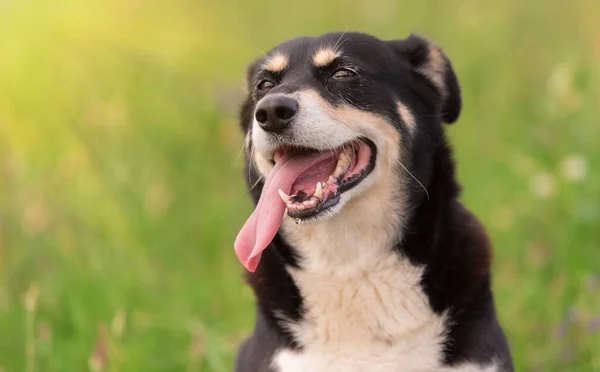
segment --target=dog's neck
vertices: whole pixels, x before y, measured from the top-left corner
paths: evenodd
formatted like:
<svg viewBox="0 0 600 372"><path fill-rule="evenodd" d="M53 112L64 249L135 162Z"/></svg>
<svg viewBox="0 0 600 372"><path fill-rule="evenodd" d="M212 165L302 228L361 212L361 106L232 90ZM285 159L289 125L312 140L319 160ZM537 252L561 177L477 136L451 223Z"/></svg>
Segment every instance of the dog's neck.
<svg viewBox="0 0 600 372"><path fill-rule="evenodd" d="M387 185L382 183L373 185L367 192L347 202L339 213L331 218L315 223L303 223L297 224L289 217L284 218L281 232L285 240L293 247L299 259L302 270L335 276L356 276L367 270L373 270L372 266L385 254L390 252L390 248L401 239L401 227L403 220L403 198Z"/></svg>

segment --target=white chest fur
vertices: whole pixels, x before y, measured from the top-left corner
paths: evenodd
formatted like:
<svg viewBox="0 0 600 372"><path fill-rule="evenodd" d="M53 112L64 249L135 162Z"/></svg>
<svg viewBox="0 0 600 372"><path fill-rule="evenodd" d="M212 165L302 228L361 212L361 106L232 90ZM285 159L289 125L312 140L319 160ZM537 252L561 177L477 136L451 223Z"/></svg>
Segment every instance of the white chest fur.
<svg viewBox="0 0 600 372"><path fill-rule="evenodd" d="M334 371L426 371L435 370L441 360L444 337L444 317L433 313L419 284L423 271L391 253L368 270L346 275L324 274L290 270L303 297L306 311L305 319L299 324L285 322L305 349L300 353L284 350L276 354L274 364L279 372Z"/></svg>
<svg viewBox="0 0 600 372"><path fill-rule="evenodd" d="M443 368L441 363L446 329L446 316L434 313L420 284L424 268L415 266L389 249L389 241L382 233L367 236L369 244L362 240L365 234L351 234L352 227L344 234L331 234L338 231L332 219L325 229L308 226L298 226L284 222L286 236L303 256L303 270L288 269L303 298L305 311L303 320L299 323L282 319L281 324L288 327L304 348L301 352L283 349L276 352L271 364L277 372L377 372L401 371L420 372L431 371L454 372L497 371L494 365L483 367L473 364L450 368ZM344 250L332 242L344 242Z"/></svg>
<svg viewBox="0 0 600 372"><path fill-rule="evenodd" d="M386 372L394 371L427 372L431 371L454 372L497 371L496 365L480 366L472 363L450 368L442 366L441 362L445 335L445 316L439 316L432 311L419 284L423 270L412 265L406 260L390 255L376 264L371 271L352 276L336 276L289 270L302 293L306 310L305 319L300 323L284 322L305 348L300 352L284 349L277 352L273 360L273 366L277 372Z"/></svg>

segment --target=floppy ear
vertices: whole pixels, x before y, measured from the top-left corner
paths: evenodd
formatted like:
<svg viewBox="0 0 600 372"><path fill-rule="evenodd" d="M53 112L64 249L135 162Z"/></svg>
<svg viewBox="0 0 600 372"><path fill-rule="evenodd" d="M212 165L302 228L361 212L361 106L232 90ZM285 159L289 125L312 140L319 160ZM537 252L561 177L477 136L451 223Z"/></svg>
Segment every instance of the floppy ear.
<svg viewBox="0 0 600 372"><path fill-rule="evenodd" d="M408 38L401 40L397 40L391 41L392 45L396 52L402 53L408 60L414 72L428 81L433 87L437 93L442 104L441 111L443 121L449 124L455 122L459 117L462 105L460 89L457 78L450 61L441 48L431 41L415 34L411 34Z"/></svg>
<svg viewBox="0 0 600 372"><path fill-rule="evenodd" d="M246 95L240 109L239 114L240 124L245 135L249 131L252 121L254 105L254 100L252 96L253 84L252 80L258 63L258 61L254 61L247 69L246 74Z"/></svg>
<svg viewBox="0 0 600 372"><path fill-rule="evenodd" d="M251 126L253 113L254 103L252 97L250 93L246 93L246 97L243 102L240 109L239 114L240 123L244 134L247 134Z"/></svg>

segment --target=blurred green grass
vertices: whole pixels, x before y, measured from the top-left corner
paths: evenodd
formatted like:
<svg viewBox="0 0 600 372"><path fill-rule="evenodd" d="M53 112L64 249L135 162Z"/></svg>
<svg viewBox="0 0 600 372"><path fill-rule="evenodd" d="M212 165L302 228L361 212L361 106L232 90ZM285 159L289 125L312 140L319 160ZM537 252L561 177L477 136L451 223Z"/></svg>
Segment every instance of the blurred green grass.
<svg viewBox="0 0 600 372"><path fill-rule="evenodd" d="M241 139L236 118L246 63L286 38L335 30L360 30L385 38L403 37L413 30L431 37L445 49L453 61L463 88L465 107L461 120L448 130L455 144L465 202L488 227L495 245L494 283L499 315L508 334L518 371L600 371L600 119L600 3L593 0L479 2L474 0L399 3L390 1L223 2L111 0L102 3L67 0L35 2L0 0L0 371L230 371L237 344L252 328L254 298L242 282L241 269L232 251L233 238L252 208L242 182Z"/></svg>

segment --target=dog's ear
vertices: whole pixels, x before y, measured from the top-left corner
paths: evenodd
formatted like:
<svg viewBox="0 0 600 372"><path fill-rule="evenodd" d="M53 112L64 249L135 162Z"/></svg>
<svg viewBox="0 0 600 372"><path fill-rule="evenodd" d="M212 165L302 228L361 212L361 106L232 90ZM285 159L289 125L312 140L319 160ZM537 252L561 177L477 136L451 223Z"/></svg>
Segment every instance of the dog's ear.
<svg viewBox="0 0 600 372"><path fill-rule="evenodd" d="M421 77L426 79L433 87L442 103L441 112L443 121L449 124L455 122L458 118L460 114L462 104L459 83L450 61L441 48L431 41L423 37L413 34L411 34L408 38L400 40L394 40L390 42L395 52L401 54L403 58L407 58L414 73Z"/></svg>
<svg viewBox="0 0 600 372"><path fill-rule="evenodd" d="M247 93L241 106L239 114L240 118L240 123L244 134L248 133L249 130L252 124L252 118L254 110L254 102L252 97L250 93Z"/></svg>
<svg viewBox="0 0 600 372"><path fill-rule="evenodd" d="M240 117L240 124L245 135L251 127L254 109L254 99L252 95L254 82L253 79L256 69L258 65L258 61L254 61L247 69L246 74L246 90L245 97L243 102L239 113Z"/></svg>

